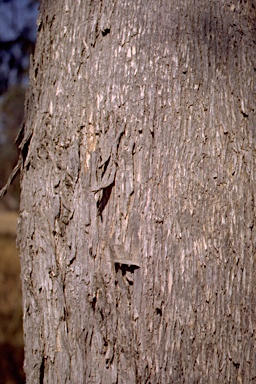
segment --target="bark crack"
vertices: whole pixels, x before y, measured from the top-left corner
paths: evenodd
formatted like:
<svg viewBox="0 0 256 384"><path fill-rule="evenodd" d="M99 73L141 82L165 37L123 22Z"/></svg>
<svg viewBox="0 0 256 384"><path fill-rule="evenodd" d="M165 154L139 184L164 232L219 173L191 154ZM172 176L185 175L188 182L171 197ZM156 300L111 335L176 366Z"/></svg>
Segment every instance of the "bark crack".
<svg viewBox="0 0 256 384"><path fill-rule="evenodd" d="M40 384L43 384L44 380L44 376L45 364L45 359L43 355L42 358L40 368L40 376L39 380Z"/></svg>

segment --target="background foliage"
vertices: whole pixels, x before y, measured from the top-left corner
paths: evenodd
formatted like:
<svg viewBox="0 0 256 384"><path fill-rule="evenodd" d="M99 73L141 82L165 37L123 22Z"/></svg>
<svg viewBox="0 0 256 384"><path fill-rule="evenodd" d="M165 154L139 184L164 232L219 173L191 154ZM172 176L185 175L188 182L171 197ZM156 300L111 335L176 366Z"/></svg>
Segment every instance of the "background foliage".
<svg viewBox="0 0 256 384"><path fill-rule="evenodd" d="M17 160L18 151L14 141L23 119L25 94L28 83L28 75L30 56L33 52L36 38L36 22L38 2L33 0L0 0L0 189L4 186ZM9 192L0 202L0 384L20 384L26 382L23 370L23 342L21 296L19 256L15 241L16 231L17 213L19 202L19 180L16 179Z"/></svg>

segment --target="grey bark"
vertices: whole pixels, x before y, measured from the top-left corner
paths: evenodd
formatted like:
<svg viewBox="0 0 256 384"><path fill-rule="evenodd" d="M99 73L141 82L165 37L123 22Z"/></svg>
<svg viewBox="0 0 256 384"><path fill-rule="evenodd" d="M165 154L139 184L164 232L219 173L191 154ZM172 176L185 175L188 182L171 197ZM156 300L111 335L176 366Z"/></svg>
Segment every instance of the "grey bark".
<svg viewBox="0 0 256 384"><path fill-rule="evenodd" d="M171 1L136 0L58 1L42 0L38 25L38 41L30 72L31 83L27 98L25 136L30 140L23 158L19 234L22 274L25 346L25 370L28 384L43 383L176 383L253 383L256 379L255 329L256 325L255 218L255 9L252 1Z"/></svg>

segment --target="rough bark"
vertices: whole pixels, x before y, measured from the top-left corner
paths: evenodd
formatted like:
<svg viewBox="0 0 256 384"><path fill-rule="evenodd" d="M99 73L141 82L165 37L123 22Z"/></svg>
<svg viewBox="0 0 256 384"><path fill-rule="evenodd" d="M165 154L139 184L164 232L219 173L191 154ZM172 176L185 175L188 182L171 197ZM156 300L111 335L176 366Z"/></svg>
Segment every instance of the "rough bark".
<svg viewBox="0 0 256 384"><path fill-rule="evenodd" d="M256 325L255 222L255 9L252 1L178 1L130 0L62 1L41 0L37 46L31 69L31 83L28 95L24 144L19 233L22 272L25 348L25 370L28 384L43 383L176 383L253 383L256 379L255 329Z"/></svg>

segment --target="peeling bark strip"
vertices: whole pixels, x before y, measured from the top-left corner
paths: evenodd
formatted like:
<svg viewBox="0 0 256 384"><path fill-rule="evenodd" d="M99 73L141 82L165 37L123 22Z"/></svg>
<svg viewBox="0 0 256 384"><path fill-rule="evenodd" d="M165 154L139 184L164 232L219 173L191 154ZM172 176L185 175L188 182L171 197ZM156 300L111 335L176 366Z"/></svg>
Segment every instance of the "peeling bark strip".
<svg viewBox="0 0 256 384"><path fill-rule="evenodd" d="M252 1L206 1L165 0L161 2L136 0L57 1L41 0L37 46L30 73L31 83L27 98L25 134L32 132L26 164L22 171L19 237L22 271L25 347L25 368L28 384L45 383L118 383L133 384L200 383L204 384L253 383L256 379L256 361L255 338L256 316L255 298L256 290L255 256L256 252L255 197L255 11Z"/></svg>
<svg viewBox="0 0 256 384"><path fill-rule="evenodd" d="M25 134L24 129L24 123L22 123L21 127L16 139L15 138L15 143L19 146L20 152L18 160L9 177L6 184L4 186L0 191L0 200L3 198L8 191L9 188L15 179L18 173L21 169L23 166L27 166L28 162L27 159L27 155L29 150L29 146L31 139L32 135L32 131L26 132L28 134Z"/></svg>

